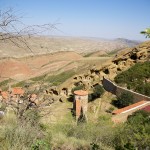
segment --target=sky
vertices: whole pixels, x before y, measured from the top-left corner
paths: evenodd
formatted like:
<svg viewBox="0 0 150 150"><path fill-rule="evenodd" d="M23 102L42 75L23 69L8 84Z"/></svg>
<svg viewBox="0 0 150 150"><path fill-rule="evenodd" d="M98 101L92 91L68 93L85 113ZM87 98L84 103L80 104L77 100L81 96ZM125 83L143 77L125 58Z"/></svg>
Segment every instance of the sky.
<svg viewBox="0 0 150 150"><path fill-rule="evenodd" d="M140 31L144 30L145 28L150 27L150 0L0 0L0 10L7 10L8 8L12 8L19 14L23 14L23 18L22 21L26 24L30 25L35 24L42 24L49 23L56 24L58 31L51 31L51 34L62 36L66 36L89 37L96 37L108 39L121 38L125 38L133 40L143 40L141 41L148 40L144 36L140 34Z"/></svg>

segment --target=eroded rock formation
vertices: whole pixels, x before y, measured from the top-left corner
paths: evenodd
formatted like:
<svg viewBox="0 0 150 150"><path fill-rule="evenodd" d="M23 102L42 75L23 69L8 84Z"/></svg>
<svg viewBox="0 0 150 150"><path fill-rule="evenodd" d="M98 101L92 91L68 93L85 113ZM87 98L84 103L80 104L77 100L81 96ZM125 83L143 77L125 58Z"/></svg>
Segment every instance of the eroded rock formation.
<svg viewBox="0 0 150 150"><path fill-rule="evenodd" d="M79 85L85 85L87 89L88 87L89 89L91 88L98 83L101 83L103 77L113 80L116 75L121 72L126 70L132 66L136 63L140 62L149 61L150 59L150 41L146 42L145 42L136 47L132 48L127 48L121 51L111 60L107 62L102 66L95 66L95 65L86 73L74 76L72 79L64 83L59 87L58 88L60 95L67 96L71 93L67 91L71 91L72 88ZM70 83L67 83L68 82Z"/></svg>

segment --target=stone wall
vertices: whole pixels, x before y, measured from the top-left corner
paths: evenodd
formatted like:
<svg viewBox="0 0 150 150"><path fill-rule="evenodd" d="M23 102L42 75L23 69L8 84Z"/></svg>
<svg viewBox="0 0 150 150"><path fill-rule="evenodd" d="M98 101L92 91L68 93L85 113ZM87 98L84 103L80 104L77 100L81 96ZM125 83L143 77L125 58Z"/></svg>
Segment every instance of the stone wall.
<svg viewBox="0 0 150 150"><path fill-rule="evenodd" d="M105 78L104 77L102 83L105 90L112 93L112 94L116 94L114 95L118 96L122 93L127 92L131 93L133 95L133 99L134 103L137 102L142 101L140 100L145 100L150 101L150 97L146 96L130 90L123 88L119 86L118 86L111 81Z"/></svg>
<svg viewBox="0 0 150 150"><path fill-rule="evenodd" d="M104 77L103 76L102 84L105 90L109 92L111 92L111 93L116 95L116 91L117 87L114 83Z"/></svg>

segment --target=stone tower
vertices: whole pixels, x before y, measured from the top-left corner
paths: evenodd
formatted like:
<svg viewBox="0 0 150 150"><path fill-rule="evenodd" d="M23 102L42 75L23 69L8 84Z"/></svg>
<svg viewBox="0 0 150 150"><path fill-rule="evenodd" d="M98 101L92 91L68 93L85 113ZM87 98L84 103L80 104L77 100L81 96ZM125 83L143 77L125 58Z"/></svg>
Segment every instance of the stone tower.
<svg viewBox="0 0 150 150"><path fill-rule="evenodd" d="M88 92L83 90L76 90L78 91L74 91L74 96L73 109L75 110L76 120L78 121L79 118L83 116L84 116L87 121L87 115L88 101Z"/></svg>

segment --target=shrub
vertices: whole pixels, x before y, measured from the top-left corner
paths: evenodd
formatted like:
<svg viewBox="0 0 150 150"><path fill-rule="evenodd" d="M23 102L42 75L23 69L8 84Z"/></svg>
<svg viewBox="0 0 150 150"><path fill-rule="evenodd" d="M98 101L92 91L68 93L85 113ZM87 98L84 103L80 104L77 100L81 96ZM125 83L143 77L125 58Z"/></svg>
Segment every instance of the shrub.
<svg viewBox="0 0 150 150"><path fill-rule="evenodd" d="M146 123L150 123L150 118L149 120L150 113L143 110L139 110L135 112L134 112L132 115L128 116L128 118L127 122L130 124L137 125L135 124L139 124L143 123L141 124Z"/></svg>
<svg viewBox="0 0 150 150"><path fill-rule="evenodd" d="M46 141L41 140L37 140L34 144L31 145L31 150L50 150L50 145L45 142Z"/></svg>
<svg viewBox="0 0 150 150"><path fill-rule="evenodd" d="M137 150L135 149L141 150L145 150L149 148L150 146L150 129L149 125L150 123L150 119L149 117L150 113L145 112L140 110L136 112L132 115L128 117L128 121L122 126L121 125L119 129L118 127L118 131L116 135L114 143L115 145L115 149L118 150L127 150L125 149L133 150Z"/></svg>
<svg viewBox="0 0 150 150"><path fill-rule="evenodd" d="M79 90L83 90L84 89L84 85L79 85L75 87L70 91L73 93L75 92L73 91Z"/></svg>
<svg viewBox="0 0 150 150"><path fill-rule="evenodd" d="M134 90L137 92L138 92L145 95L150 96L150 83L146 82L148 81L146 80L150 78L150 62L148 61L143 63L138 63L133 66L127 70L119 74L115 77L115 82L119 84L126 84L127 88Z"/></svg>
<svg viewBox="0 0 150 150"><path fill-rule="evenodd" d="M120 93L122 94L116 98L118 99L115 101L115 105L120 108L128 106L131 104L133 104L133 95L131 93L127 92L122 92L124 93Z"/></svg>
<svg viewBox="0 0 150 150"><path fill-rule="evenodd" d="M5 111L7 106L7 104L2 102L1 101L0 107L0 111Z"/></svg>
<svg viewBox="0 0 150 150"><path fill-rule="evenodd" d="M150 83L143 83L141 84L135 88L136 91L140 93L145 95L150 96Z"/></svg>
<svg viewBox="0 0 150 150"><path fill-rule="evenodd" d="M100 85L96 85L93 90L93 92L92 96L95 98L97 98L101 96L104 92L104 90L102 86Z"/></svg>
<svg viewBox="0 0 150 150"><path fill-rule="evenodd" d="M26 111L24 114L23 119L25 119L25 121L30 122L32 125L40 123L39 122L40 116L38 110L36 109L32 109L30 110L31 109L27 110Z"/></svg>
<svg viewBox="0 0 150 150"><path fill-rule="evenodd" d="M112 113L112 112L114 109L115 108L111 106L111 108L110 106L108 110L106 110L106 112L111 113Z"/></svg>
<svg viewBox="0 0 150 150"><path fill-rule="evenodd" d="M0 137L0 149L8 149L15 150L30 149L32 144L34 143L41 133L42 136L42 134L37 125L36 124L33 128L30 123L23 121L25 122L19 122L14 124L10 123L3 126L3 128L1 128Z"/></svg>

